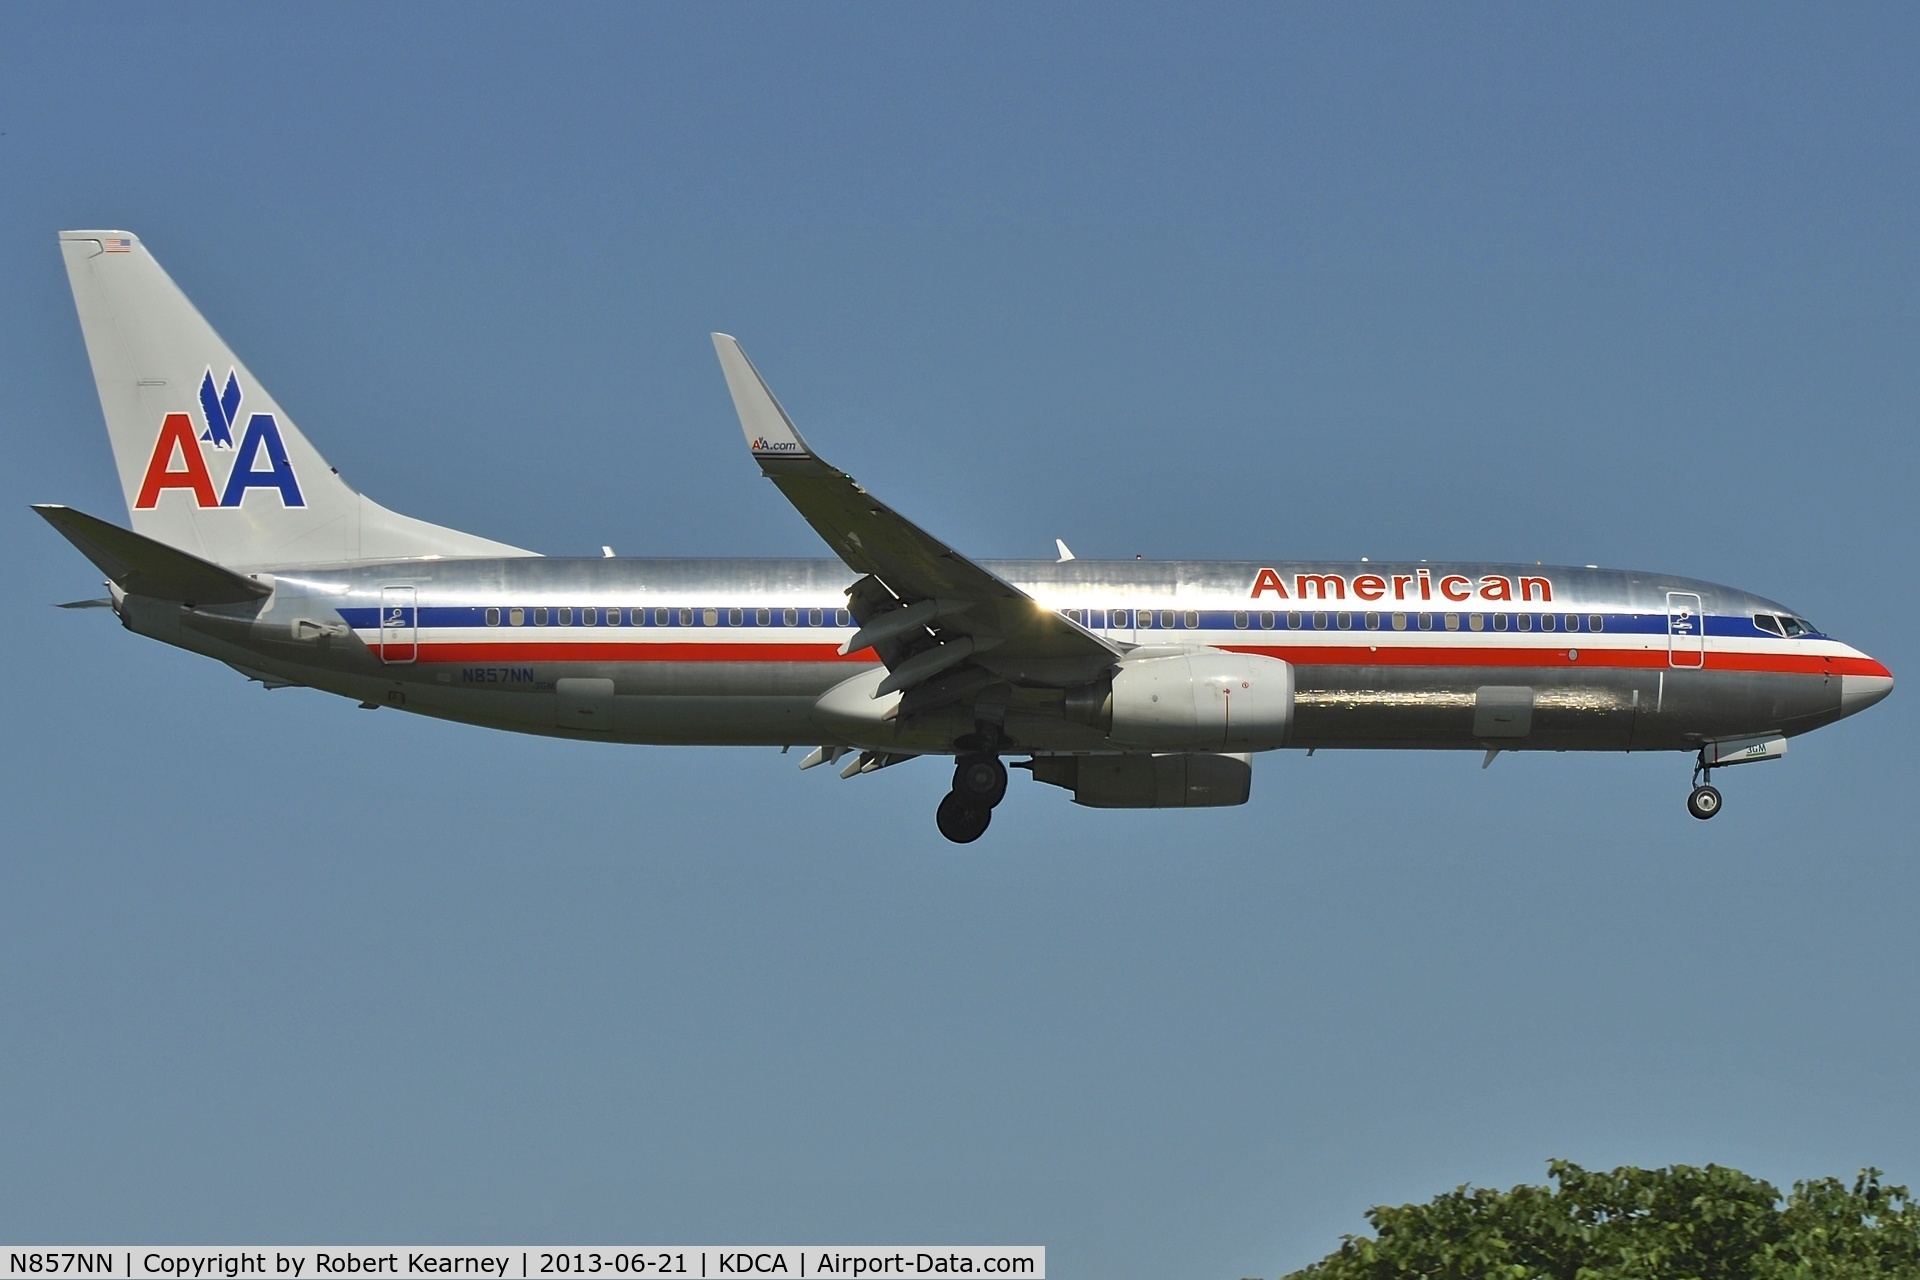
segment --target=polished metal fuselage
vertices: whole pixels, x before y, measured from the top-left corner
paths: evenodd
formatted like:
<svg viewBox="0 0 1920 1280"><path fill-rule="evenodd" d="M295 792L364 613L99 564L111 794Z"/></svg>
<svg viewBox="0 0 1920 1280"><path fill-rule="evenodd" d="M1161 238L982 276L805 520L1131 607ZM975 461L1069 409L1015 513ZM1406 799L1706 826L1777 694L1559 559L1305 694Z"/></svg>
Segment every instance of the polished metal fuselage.
<svg viewBox="0 0 1920 1280"><path fill-rule="evenodd" d="M1747 619L1792 612L1764 598L1714 584L1658 574L1516 565L1081 561L988 563L993 572L1124 650L1208 647L1280 657L1295 666L1295 707L1288 747L1692 750L1704 741L1802 733L1850 714L1887 672L1865 654L1817 633L1789 639L1762 633ZM872 653L837 653L857 624L843 612L854 574L834 559L560 559L523 557L288 569L258 575L275 589L259 605L197 608L128 596L117 604L130 629L227 662L266 683L310 686L365 702L495 728L596 740L670 744L830 744L908 751L944 752L972 726L967 708L867 727L819 716L817 699L877 664ZM1009 749L1043 753L1123 750L1100 731L1062 715L1063 690L1029 685L1002 695ZM1525 690L1523 724L1489 722L1486 707Z"/></svg>

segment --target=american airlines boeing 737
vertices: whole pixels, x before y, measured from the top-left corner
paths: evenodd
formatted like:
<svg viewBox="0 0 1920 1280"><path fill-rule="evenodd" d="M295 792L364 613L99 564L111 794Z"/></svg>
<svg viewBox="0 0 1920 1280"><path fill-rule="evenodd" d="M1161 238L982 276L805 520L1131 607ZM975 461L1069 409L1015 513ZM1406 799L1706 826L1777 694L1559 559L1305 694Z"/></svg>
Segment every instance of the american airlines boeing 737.
<svg viewBox="0 0 1920 1280"><path fill-rule="evenodd" d="M919 528L813 452L733 337L712 337L752 458L823 539L835 559L557 559L396 514L348 487L131 233L75 230L59 236L133 529L53 504L34 508L107 576L111 607L128 630L222 661L268 687L307 686L379 706L501 729L615 743L811 746L800 767L835 764L846 778L926 756L956 758L937 826L953 842L977 840L1008 785L1007 759L1089 807L1237 806L1249 798L1252 753L1278 749L1393 748L1505 751L1677 751L1693 756L1692 816L1709 819L1722 807L1714 770L1781 758L1791 738L1858 712L1891 692L1890 671L1781 604L1734 589L1658 573L1471 563L1113 562L975 561Z"/></svg>

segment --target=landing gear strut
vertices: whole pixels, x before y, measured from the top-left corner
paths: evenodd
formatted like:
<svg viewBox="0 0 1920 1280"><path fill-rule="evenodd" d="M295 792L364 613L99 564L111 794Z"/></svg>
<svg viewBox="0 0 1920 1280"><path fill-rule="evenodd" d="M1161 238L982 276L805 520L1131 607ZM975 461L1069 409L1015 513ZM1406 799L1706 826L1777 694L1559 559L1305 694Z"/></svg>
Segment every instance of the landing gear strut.
<svg viewBox="0 0 1920 1280"><path fill-rule="evenodd" d="M1007 770L997 756L982 751L960 756L956 762L952 790L941 802L936 813L937 826L944 837L956 843L969 843L979 838L990 824L992 811L1004 798L1008 780Z"/></svg>
<svg viewBox="0 0 1920 1280"><path fill-rule="evenodd" d="M1723 800L1720 792L1710 784L1711 769L1705 764L1705 748L1697 759L1693 780L1694 784L1687 801L1687 809L1691 816L1702 821L1712 818L1718 814L1723 806Z"/></svg>

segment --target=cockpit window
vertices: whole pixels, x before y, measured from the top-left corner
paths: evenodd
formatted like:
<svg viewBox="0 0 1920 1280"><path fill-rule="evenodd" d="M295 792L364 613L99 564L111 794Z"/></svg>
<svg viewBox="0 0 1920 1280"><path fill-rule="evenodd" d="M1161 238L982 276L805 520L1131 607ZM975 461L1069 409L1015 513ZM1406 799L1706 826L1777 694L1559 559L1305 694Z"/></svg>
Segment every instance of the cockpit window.
<svg viewBox="0 0 1920 1280"><path fill-rule="evenodd" d="M1760 630L1778 636L1785 636L1779 620L1775 616L1765 613L1753 615L1753 621Z"/></svg>
<svg viewBox="0 0 1920 1280"><path fill-rule="evenodd" d="M1803 619L1788 616L1782 616L1779 620L1785 629L1785 633L1789 638L1813 633L1814 628Z"/></svg>

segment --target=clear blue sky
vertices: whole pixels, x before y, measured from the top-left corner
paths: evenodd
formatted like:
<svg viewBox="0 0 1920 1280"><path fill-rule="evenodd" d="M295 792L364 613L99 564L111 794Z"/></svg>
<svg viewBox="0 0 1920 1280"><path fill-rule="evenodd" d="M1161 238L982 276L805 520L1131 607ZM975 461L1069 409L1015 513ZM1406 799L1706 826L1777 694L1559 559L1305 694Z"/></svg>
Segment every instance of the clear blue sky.
<svg viewBox="0 0 1920 1280"><path fill-rule="evenodd" d="M1914 489L1920 382L1920 20L1911 6L1235 6L16 7L0 16L0 374L7 392L0 729L0 1238L142 1241L1044 1242L1058 1276L1267 1277L1328 1251L1371 1204L1541 1177L1550 1156L1595 1164L1723 1161L1780 1181L1873 1165L1920 1184L1920 900ZM25 507L50 500L125 518L53 234L64 225L136 230L348 479L395 509L555 554L817 554L818 543L745 457L706 332L736 332L818 448L923 523L977 556L1046 556L1059 535L1083 556L1467 557L1667 569L1769 594L1887 662L1908 684L1867 715L1796 743L1787 762L1724 776L1729 809L1710 825L1686 817L1683 757L1264 756L1244 810L1103 814L1018 782L985 841L957 850L933 832L934 764L843 782L771 751L609 748L499 735L247 684L233 672L51 604L97 593L97 575Z"/></svg>

